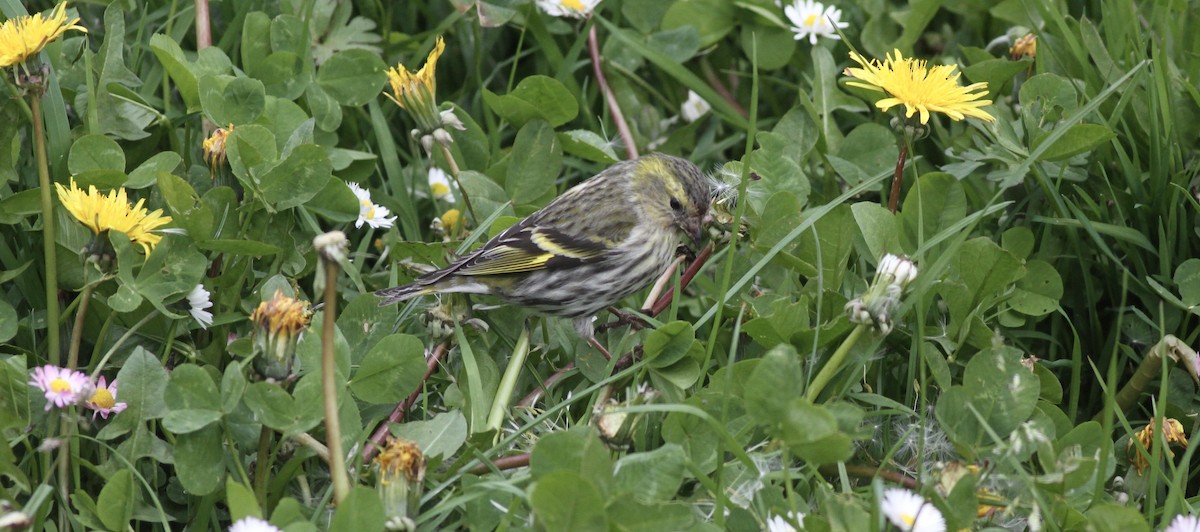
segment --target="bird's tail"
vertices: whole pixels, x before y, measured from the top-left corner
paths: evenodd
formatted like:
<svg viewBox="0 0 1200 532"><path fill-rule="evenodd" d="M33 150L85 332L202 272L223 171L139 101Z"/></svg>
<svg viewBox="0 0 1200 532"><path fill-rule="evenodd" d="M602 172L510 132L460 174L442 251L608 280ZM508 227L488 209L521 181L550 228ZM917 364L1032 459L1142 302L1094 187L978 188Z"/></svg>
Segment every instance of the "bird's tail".
<svg viewBox="0 0 1200 532"><path fill-rule="evenodd" d="M407 285L389 288L377 291L375 295L381 299L379 306L386 306L424 295L433 293L437 290L429 284L419 282L415 282Z"/></svg>

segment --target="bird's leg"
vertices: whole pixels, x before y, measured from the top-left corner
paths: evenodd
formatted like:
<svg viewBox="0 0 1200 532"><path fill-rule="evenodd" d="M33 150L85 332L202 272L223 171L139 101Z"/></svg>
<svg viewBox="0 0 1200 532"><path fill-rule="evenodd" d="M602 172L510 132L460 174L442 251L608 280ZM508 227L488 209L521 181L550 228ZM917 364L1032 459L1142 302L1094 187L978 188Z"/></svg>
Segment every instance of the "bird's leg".
<svg viewBox="0 0 1200 532"><path fill-rule="evenodd" d="M587 337L587 342L593 347L599 351L606 360L611 360L611 355L609 351L594 337Z"/></svg>
<svg viewBox="0 0 1200 532"><path fill-rule="evenodd" d="M592 316L587 316L576 318L572 321L578 335L586 340L589 344L600 352L606 359L611 360L611 354L603 345L599 343L594 334L593 320L596 319Z"/></svg>
<svg viewBox="0 0 1200 532"><path fill-rule="evenodd" d="M639 317L616 308L610 305L607 310L612 314L617 317L617 321L605 325L610 328L624 324L628 324L634 330L638 330L649 327L649 324Z"/></svg>

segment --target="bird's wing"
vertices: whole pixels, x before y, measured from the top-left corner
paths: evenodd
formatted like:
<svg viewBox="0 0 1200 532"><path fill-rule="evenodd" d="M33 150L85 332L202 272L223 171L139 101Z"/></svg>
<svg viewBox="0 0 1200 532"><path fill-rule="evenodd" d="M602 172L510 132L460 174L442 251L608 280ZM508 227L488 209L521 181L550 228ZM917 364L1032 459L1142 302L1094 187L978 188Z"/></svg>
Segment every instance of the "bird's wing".
<svg viewBox="0 0 1200 532"><path fill-rule="evenodd" d="M477 252L467 257L453 269L455 275L493 275L528 272L538 270L576 266L596 259L607 253L613 244L602 239L584 238L568 234L552 227L522 224L509 229L491 241Z"/></svg>

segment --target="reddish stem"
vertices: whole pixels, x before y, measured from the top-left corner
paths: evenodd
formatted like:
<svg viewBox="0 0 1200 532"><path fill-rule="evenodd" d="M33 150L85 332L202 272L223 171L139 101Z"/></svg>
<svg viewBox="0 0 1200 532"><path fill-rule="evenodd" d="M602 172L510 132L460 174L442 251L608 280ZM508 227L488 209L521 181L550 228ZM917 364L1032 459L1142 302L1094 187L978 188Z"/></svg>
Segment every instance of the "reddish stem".
<svg viewBox="0 0 1200 532"><path fill-rule="evenodd" d="M400 422L410 408L414 405L426 383L436 369L441 359L448 350L448 343L444 342L437 345L427 360L427 370L420 386L405 400L397 404L386 420L379 425L367 442L362 452L363 463L368 463L380 450L389 432L390 424Z"/></svg>
<svg viewBox="0 0 1200 532"><path fill-rule="evenodd" d="M631 132L627 124L615 95L610 88L601 67L601 59L596 28L594 24L590 29L588 38L589 50L595 75L600 89L608 101L610 113L625 146L628 160L638 158L638 151Z"/></svg>
<svg viewBox="0 0 1200 532"><path fill-rule="evenodd" d="M748 117L747 111L743 108L730 91L720 79L707 61L702 61L701 64L702 71L712 88L743 117Z"/></svg>
<svg viewBox="0 0 1200 532"><path fill-rule="evenodd" d="M696 258L682 274L680 282L680 288L683 289L687 287L700 270L706 263L713 251L713 247L711 243L703 248ZM652 316L656 316L665 310L670 304L674 295L674 286L665 292L654 304L649 313Z"/></svg>
<svg viewBox="0 0 1200 532"><path fill-rule="evenodd" d="M211 46L212 42L210 16L209 5L208 0L195 0L195 18L197 51Z"/></svg>
<svg viewBox="0 0 1200 532"><path fill-rule="evenodd" d="M502 470L514 469L528 466L530 462L530 453L522 453L522 454L500 457L490 463L495 469ZM492 467L488 467L488 463L481 463L471 468L468 472L477 475L482 475L492 471Z"/></svg>
<svg viewBox="0 0 1200 532"><path fill-rule="evenodd" d="M899 484L909 489L916 490L919 488L918 482L913 478L897 472L884 470L864 465L844 464L846 474L852 477L867 479L871 479L877 476L885 480ZM840 474L837 465L833 464L828 464L819 467L819 471L823 474L829 476L836 476Z"/></svg>

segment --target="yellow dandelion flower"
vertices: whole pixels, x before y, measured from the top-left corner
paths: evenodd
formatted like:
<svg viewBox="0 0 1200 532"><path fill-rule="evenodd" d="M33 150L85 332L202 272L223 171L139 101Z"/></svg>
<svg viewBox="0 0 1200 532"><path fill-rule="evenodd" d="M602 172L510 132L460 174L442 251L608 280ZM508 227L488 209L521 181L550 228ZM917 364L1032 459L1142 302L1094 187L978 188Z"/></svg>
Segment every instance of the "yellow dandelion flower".
<svg viewBox="0 0 1200 532"><path fill-rule="evenodd" d="M0 24L0 68L16 65L39 53L47 44L59 38L68 30L76 30L87 33L86 28L78 25L79 18L67 19L65 2L58 5L47 18L40 13L28 16L10 19Z"/></svg>
<svg viewBox="0 0 1200 532"><path fill-rule="evenodd" d="M955 120L973 117L994 123L994 117L980 108L992 104L991 100L979 99L986 96L987 84L982 82L963 87L958 82L959 75L954 65L928 67L927 61L903 57L898 48L881 63L877 60L869 60L852 51L851 58L863 68L847 68L843 73L861 81L850 81L848 85L885 93L888 97L878 100L875 105L884 111L901 104L905 106L907 119L918 113L921 124L928 124L930 112L940 112Z"/></svg>
<svg viewBox="0 0 1200 532"><path fill-rule="evenodd" d="M1031 33L1018 39L1010 49L1010 57L1014 60L1018 60L1025 57L1035 58L1037 49L1037 39L1035 34Z"/></svg>
<svg viewBox="0 0 1200 532"><path fill-rule="evenodd" d="M204 154L204 158L209 164L211 168L215 168L224 162L226 158L226 140L234 131L234 125L231 123L228 128L217 128L208 138L203 141L202 147Z"/></svg>
<svg viewBox="0 0 1200 532"><path fill-rule="evenodd" d="M457 233L461 226L462 220L462 216L459 209L450 209L443 214L440 218L440 220L447 233L452 234Z"/></svg>
<svg viewBox="0 0 1200 532"><path fill-rule="evenodd" d="M1149 465L1148 458L1135 447L1134 439L1141 443L1143 448L1149 451L1153 442L1155 424L1151 423L1139 431L1127 444L1127 451L1137 472L1141 474ZM1171 418L1164 418L1161 433L1164 444L1177 444L1184 447L1188 445L1187 437L1182 425L1178 420ZM1174 458L1174 452L1167 448L1165 450L1169 458Z"/></svg>
<svg viewBox="0 0 1200 532"><path fill-rule="evenodd" d="M445 48L443 37L438 36L434 47L430 52L425 64L415 74L402 64L388 70L387 74L392 92L384 94L399 106L412 114L422 130L430 132L442 126L436 102L436 65Z"/></svg>
<svg viewBox="0 0 1200 532"><path fill-rule="evenodd" d="M123 233L132 241L140 245L148 255L162 238L153 232L154 230L173 221L170 216L163 216L161 208L149 213L144 206L145 200L141 199L131 207L124 187L111 191L106 196L99 193L94 185L86 192L78 188L72 177L69 189L60 184L55 184L59 199L71 215L98 235L113 230Z"/></svg>

